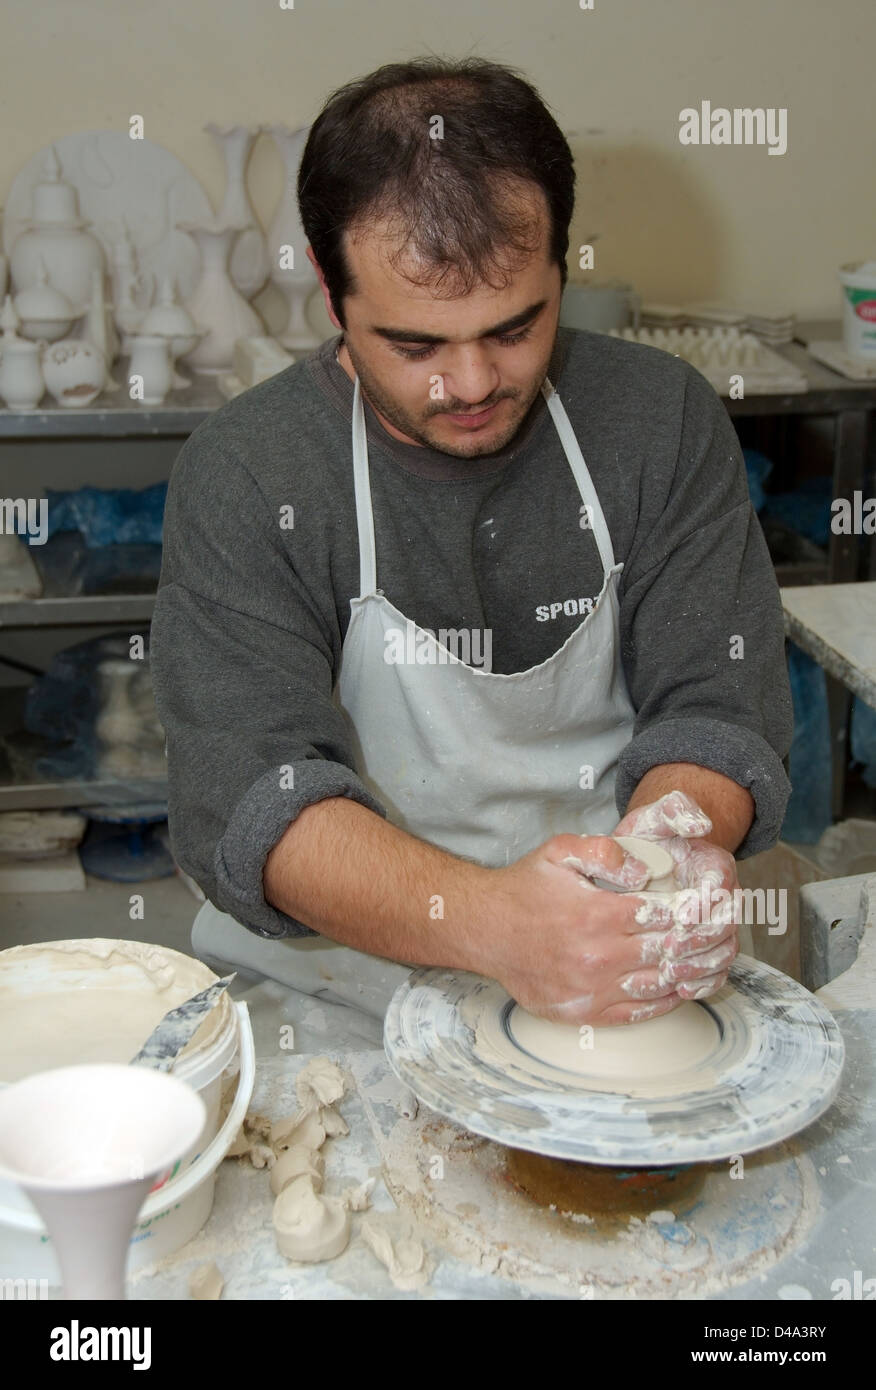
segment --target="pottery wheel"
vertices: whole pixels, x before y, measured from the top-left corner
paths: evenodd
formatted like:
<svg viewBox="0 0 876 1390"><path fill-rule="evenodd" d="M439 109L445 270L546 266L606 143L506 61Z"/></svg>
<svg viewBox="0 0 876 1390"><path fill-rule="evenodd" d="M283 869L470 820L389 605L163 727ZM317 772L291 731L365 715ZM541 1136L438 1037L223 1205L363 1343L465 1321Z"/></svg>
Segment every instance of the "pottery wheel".
<svg viewBox="0 0 876 1390"><path fill-rule="evenodd" d="M397 989L386 1015L384 1045L393 1070L428 1106L477 1134L518 1149L586 1163L639 1166L704 1162L763 1149L801 1130L825 1111L837 1093L843 1064L844 1044L833 1017L806 989L774 969L747 957L737 957L727 985L717 994L697 1004L696 1044L687 1063L634 1079L588 1075L578 1052L574 1069L528 1052L527 1018L499 983L473 974L442 969L418 969Z"/></svg>

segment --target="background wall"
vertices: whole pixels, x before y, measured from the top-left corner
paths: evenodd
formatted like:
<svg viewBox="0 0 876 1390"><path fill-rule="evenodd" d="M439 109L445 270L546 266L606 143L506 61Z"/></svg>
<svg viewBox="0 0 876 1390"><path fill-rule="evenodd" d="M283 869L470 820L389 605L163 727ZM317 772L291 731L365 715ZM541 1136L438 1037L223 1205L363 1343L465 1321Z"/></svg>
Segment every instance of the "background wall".
<svg viewBox="0 0 876 1390"><path fill-rule="evenodd" d="M4 75L0 96L0 201L26 158L57 136L80 129L126 129L132 113L145 117L145 137L169 148L191 168L217 206L224 186L221 161L205 121L308 125L331 89L388 61L424 54L486 56L521 68L551 106L575 153L580 183L571 247L599 232L595 278L618 275L631 279L649 300L767 298L789 304L800 316L839 316L836 267L845 260L876 256L876 118L873 98L876 16L873 0L597 0L591 12L571 0L296 0L293 9L280 9L279 0L2 0ZM770 156L766 146L680 146L678 112L707 98L715 106L788 108L788 153ZM261 136L249 167L255 209L267 227L280 194L282 167L272 140ZM314 328L332 331L317 297L310 302Z"/></svg>

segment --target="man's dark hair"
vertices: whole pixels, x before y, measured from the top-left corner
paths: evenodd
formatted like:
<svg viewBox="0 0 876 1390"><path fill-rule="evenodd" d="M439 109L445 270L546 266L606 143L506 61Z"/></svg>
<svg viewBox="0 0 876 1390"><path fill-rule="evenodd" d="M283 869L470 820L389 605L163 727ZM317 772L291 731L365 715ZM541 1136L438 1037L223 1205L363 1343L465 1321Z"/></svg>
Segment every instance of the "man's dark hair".
<svg viewBox="0 0 876 1390"><path fill-rule="evenodd" d="M344 325L343 299L357 290L343 253L343 232L354 234L367 218L385 220L400 243L395 265L408 245L426 264L423 283L453 296L468 294L480 282L502 289L515 257L534 254L537 227L521 195L520 179L542 189L550 214L549 259L559 266L565 287L569 227L574 206L574 165L567 141L536 90L513 69L481 59L448 60L427 57L385 66L332 92L310 130L299 169L297 191L304 231L326 278L335 314ZM434 116L443 120L443 139L430 137Z"/></svg>

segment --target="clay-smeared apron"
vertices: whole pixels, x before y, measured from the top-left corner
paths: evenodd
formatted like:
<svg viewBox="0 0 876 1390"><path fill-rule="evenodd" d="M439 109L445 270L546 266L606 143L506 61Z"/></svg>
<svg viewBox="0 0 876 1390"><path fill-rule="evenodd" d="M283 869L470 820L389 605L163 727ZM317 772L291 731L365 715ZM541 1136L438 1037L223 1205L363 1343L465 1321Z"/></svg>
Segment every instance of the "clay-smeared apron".
<svg viewBox="0 0 876 1390"><path fill-rule="evenodd" d="M618 579L623 566L615 563L611 541L599 500L561 400L547 378L541 388L587 512L603 568L603 586L593 609L553 655L523 672L502 675L464 662L399 611L379 588L364 411L358 376L353 399L352 448L360 563L360 593L353 600L333 698L349 720L357 775L386 809L391 823L450 852L494 868L514 861L556 833L608 833L618 821L614 795L617 758L632 737L634 716L620 660ZM192 941L197 954L265 974L306 993L319 993L379 1013L408 969L316 937L265 941L207 902L196 919ZM401 651L416 658L410 662L388 659ZM326 988L326 960L330 961L331 988Z"/></svg>

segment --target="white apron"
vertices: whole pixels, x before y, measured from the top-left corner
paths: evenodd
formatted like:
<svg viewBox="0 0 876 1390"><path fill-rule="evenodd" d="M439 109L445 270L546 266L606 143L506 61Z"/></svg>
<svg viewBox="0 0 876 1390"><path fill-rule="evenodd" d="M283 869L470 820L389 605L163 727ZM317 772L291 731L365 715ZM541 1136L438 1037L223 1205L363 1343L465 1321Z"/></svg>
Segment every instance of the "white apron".
<svg viewBox="0 0 876 1390"><path fill-rule="evenodd" d="M590 518L603 567L603 586L595 606L557 652L538 665L514 674L497 674L462 661L393 606L378 585L364 408L357 376L353 400L352 447L360 561L360 594L353 600L333 698L349 719L357 775L386 809L391 823L452 853L494 868L514 861L556 833L607 834L617 822L614 792L618 754L631 740L635 716L620 661L618 580L623 565L616 564L605 518L571 425L556 391L546 378L542 391ZM192 930L196 955L266 975L294 987L380 1013L408 969L319 938L265 940L206 903ZM405 651L420 659L400 665L386 658L402 631Z"/></svg>

